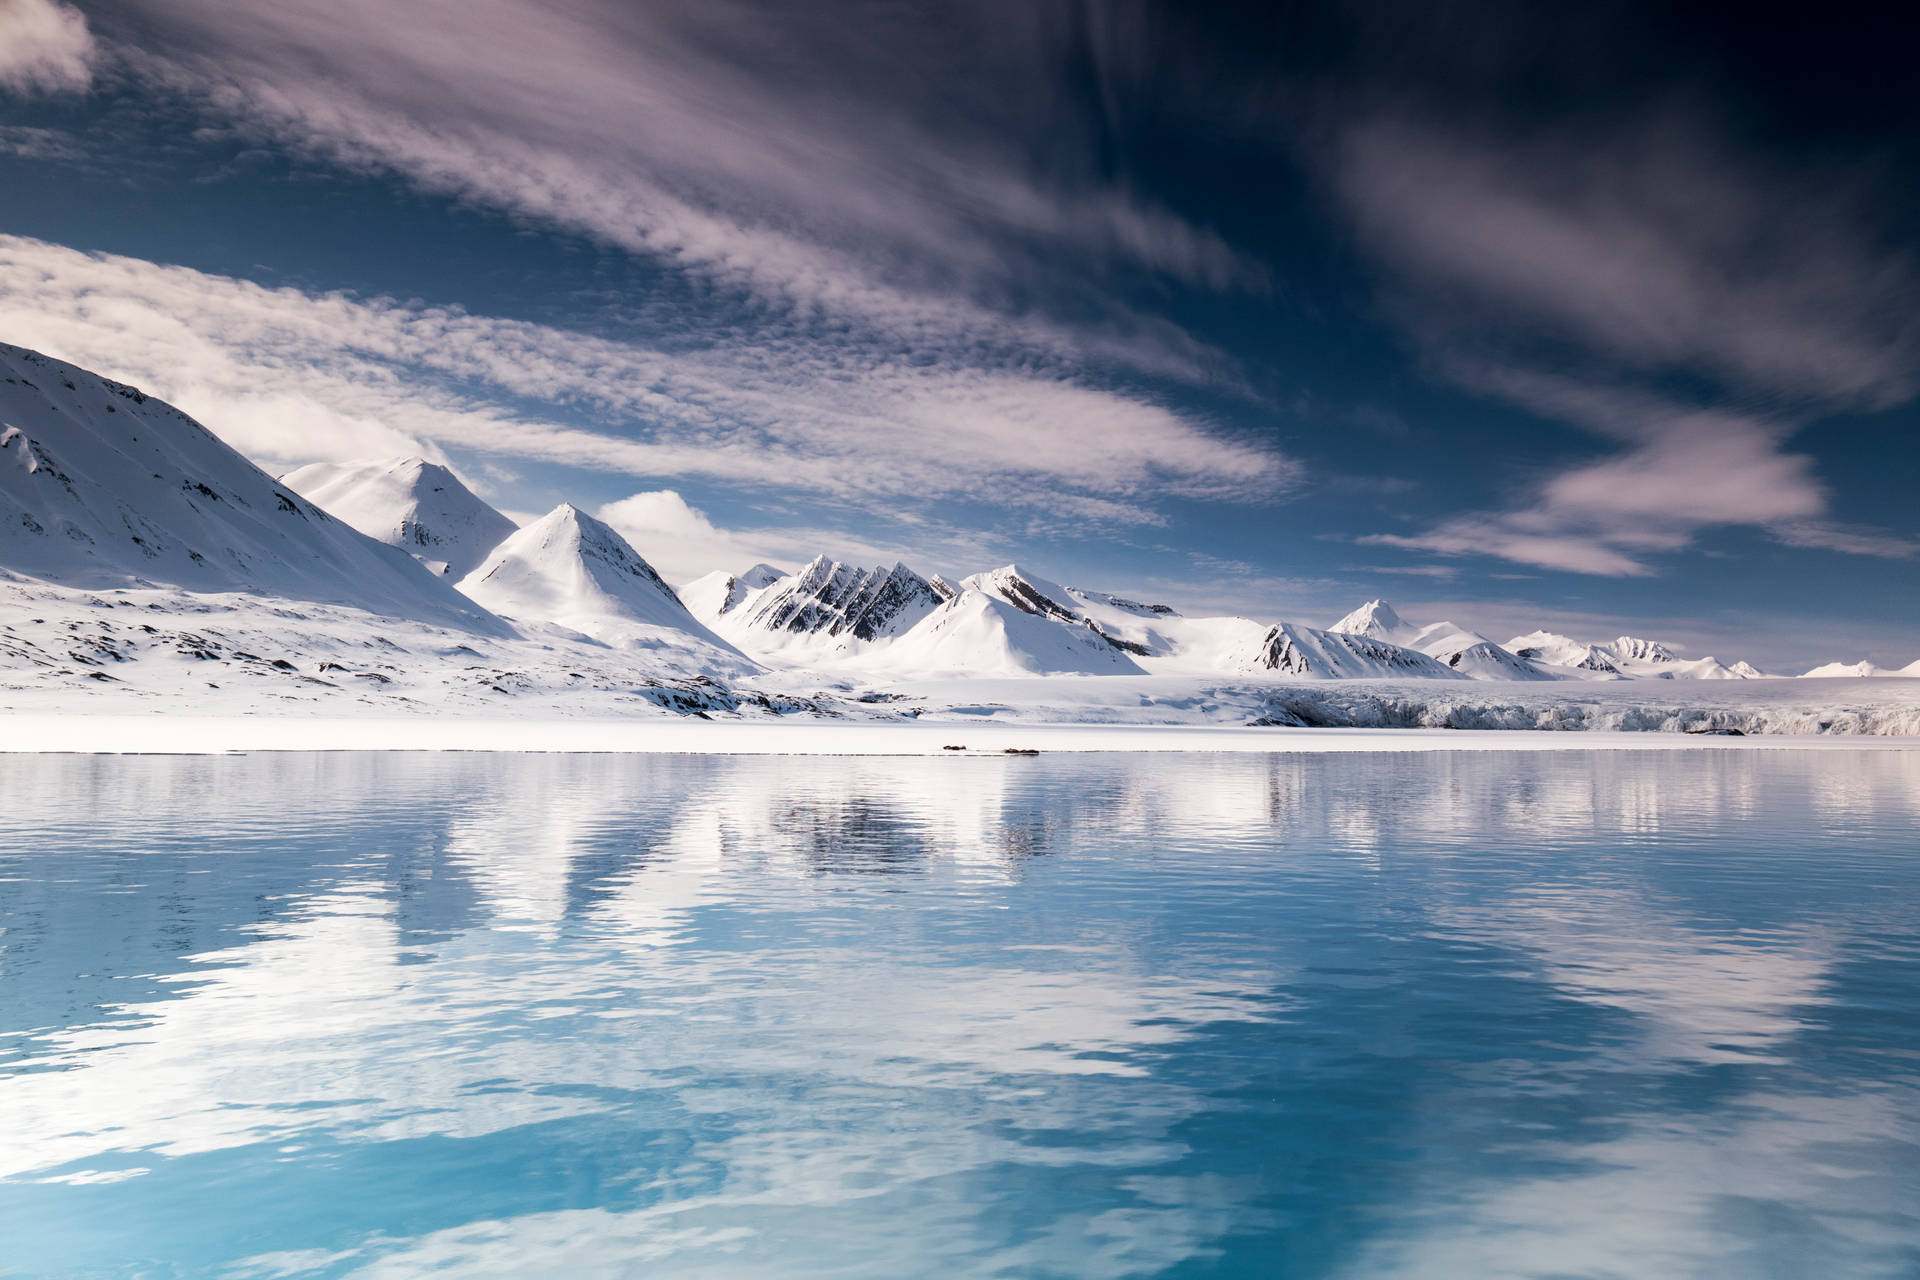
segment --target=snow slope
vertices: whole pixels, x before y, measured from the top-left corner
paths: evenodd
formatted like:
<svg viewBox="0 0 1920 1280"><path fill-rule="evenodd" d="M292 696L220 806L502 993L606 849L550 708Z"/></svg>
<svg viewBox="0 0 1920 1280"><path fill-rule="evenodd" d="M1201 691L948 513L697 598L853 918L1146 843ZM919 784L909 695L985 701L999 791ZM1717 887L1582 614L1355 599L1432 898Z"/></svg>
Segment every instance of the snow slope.
<svg viewBox="0 0 1920 1280"><path fill-rule="evenodd" d="M721 616L730 612L751 592L759 590L788 575L776 567L762 563L738 575L716 570L676 589L676 594L694 616L712 628Z"/></svg>
<svg viewBox="0 0 1920 1280"><path fill-rule="evenodd" d="M636 649L682 649L700 669L738 673L753 670L753 663L695 619L649 564L615 530L564 502L545 516L511 535L494 549L473 572L458 583L459 590L488 609L519 622L551 624L617 647Z"/></svg>
<svg viewBox="0 0 1920 1280"><path fill-rule="evenodd" d="M458 594L410 557L368 537L282 486L185 414L134 389L19 347L0 344L0 568L45 581L92 588L167 584L203 592L243 591L292 600L340 604L381 614L500 634L505 625Z"/></svg>
<svg viewBox="0 0 1920 1280"><path fill-rule="evenodd" d="M1152 674L1216 674L1252 669L1270 628L1265 624L1243 617L1188 618L1170 607L1059 584L1016 564L966 578L959 590L977 590L1066 629L1089 632L1132 660L1137 667Z"/></svg>
<svg viewBox="0 0 1920 1280"><path fill-rule="evenodd" d="M1142 669L1126 652L1085 626L1064 623L972 586L970 577L957 593L879 653L875 664L890 672L929 675L1010 676L1143 674Z"/></svg>
<svg viewBox="0 0 1920 1280"><path fill-rule="evenodd" d="M476 568L488 552L516 530L513 522L470 491L449 468L416 457L376 462L310 464L283 475L281 482L369 537L411 553L433 572L458 580Z"/></svg>

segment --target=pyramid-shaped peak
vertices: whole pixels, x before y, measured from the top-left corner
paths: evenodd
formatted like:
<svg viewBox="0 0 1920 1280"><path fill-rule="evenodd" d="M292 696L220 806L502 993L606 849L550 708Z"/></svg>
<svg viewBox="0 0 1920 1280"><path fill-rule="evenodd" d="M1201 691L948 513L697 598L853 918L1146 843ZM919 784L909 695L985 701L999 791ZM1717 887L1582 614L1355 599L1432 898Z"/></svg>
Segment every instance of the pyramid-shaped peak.
<svg viewBox="0 0 1920 1280"><path fill-rule="evenodd" d="M1385 600L1376 598L1367 602L1334 624L1329 630L1336 633L1365 636L1378 639L1388 639L1404 630L1404 623L1393 607Z"/></svg>
<svg viewBox="0 0 1920 1280"><path fill-rule="evenodd" d="M459 590L495 612L520 621L549 622L616 644L657 648L666 633L679 633L736 658L739 654L692 617L677 596L646 560L612 527L564 501L536 521L509 536L491 551L485 561L458 584Z"/></svg>

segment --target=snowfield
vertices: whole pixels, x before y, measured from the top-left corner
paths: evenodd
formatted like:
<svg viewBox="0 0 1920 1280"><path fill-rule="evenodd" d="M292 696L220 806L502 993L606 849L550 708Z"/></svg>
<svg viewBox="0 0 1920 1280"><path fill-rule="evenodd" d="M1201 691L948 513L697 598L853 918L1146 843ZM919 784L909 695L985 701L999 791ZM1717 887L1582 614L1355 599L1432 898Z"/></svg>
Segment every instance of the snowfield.
<svg viewBox="0 0 1920 1280"><path fill-rule="evenodd" d="M1376 600L1327 629L1241 617L1190 618L1162 605L1060 584L1016 564L950 582L900 565L870 569L821 558L793 573L761 564L739 575L713 574L676 592L618 532L567 503L520 529L439 465L418 459L302 468L277 481L170 406L70 365L0 343L0 750L211 750L277 747L594 750L985 751L1042 743L1053 749L1346 750L1352 743L1463 746L1466 742L1711 745L1766 739L1920 739L1920 662L1897 671L1833 663L1797 680L1677 654L1656 641L1628 636L1597 644L1541 630L1500 644L1450 622L1413 625Z"/></svg>

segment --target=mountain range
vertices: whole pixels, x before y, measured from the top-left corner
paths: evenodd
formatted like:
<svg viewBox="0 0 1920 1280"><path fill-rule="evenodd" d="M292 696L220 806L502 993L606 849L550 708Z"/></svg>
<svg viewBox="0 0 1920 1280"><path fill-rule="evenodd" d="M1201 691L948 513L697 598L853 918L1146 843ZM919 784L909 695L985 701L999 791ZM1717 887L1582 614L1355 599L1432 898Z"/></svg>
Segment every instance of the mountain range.
<svg viewBox="0 0 1920 1280"><path fill-rule="evenodd" d="M1234 616L1188 617L1168 606L1062 584L1018 563L950 581L901 564L868 568L821 557L792 572L764 564L671 587L616 529L567 503L521 528L478 496L447 466L419 458L305 466L274 479L184 414L132 388L20 347L0 345L0 572L19 600L48 600L63 591L123 605L140 592L147 612L244 611L258 628L280 614L328 621L329 644L396 645L374 620L402 622L436 635L430 648L479 656L486 643L503 671L485 687L501 690L515 678L589 681L583 655L594 655L600 685L660 701L622 673L707 682L703 689L775 672L815 672L843 689L909 678L942 680L1050 676L1210 677L1292 682L1374 680L1531 685L1760 679L1749 663L1685 658L1657 641L1625 635L1599 643L1540 630L1499 642L1451 622L1412 623L1375 599L1326 628ZM60 662L45 645L11 626L0 660ZM1812 676L1920 676L1920 661L1897 672L1831 663Z"/></svg>

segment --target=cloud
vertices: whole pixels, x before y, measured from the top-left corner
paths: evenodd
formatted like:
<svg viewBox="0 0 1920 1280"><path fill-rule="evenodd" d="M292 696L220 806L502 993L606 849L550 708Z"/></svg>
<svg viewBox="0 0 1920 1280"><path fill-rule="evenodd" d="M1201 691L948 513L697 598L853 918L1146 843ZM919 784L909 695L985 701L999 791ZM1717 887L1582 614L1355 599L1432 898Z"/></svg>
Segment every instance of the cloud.
<svg viewBox="0 0 1920 1280"><path fill-rule="evenodd" d="M1455 517L1420 535L1367 535L1360 542L1457 555L1490 555L1543 568L1614 577L1650 576L1648 554L1684 549L1698 530L1714 526L1800 527L1825 511L1829 493L1813 473L1812 458L1781 451L1779 424L1726 412L1688 409L1639 395L1611 395L1599 388L1566 386L1557 394L1521 395L1510 381L1509 397L1618 439L1641 441L1637 447L1561 472L1537 484L1529 502L1510 511ZM1551 384L1537 376L1527 383L1536 393ZM1837 540L1825 544L1841 550L1854 548Z"/></svg>
<svg viewBox="0 0 1920 1280"><path fill-rule="evenodd" d="M1381 574L1399 576L1422 577L1445 580L1457 577L1459 572L1458 567L1448 564L1436 565L1387 566L1375 565L1364 565L1348 566L1343 572L1361 574Z"/></svg>
<svg viewBox="0 0 1920 1280"><path fill-rule="evenodd" d="M0 125L0 155L23 159L59 163L76 164L85 160L85 152L72 137L59 131L31 126Z"/></svg>
<svg viewBox="0 0 1920 1280"><path fill-rule="evenodd" d="M1710 373L1737 391L1761 390L1863 406L1895 404L1914 394L1920 327L1909 304L1920 281L1910 254L1877 246L1857 206L1862 195L1827 175L1770 172L1741 162L1697 125L1669 116L1591 137L1569 129L1524 139L1470 140L1390 120L1361 125L1346 138L1337 181L1372 252L1415 290L1447 299L1449 328L1542 329L1620 367Z"/></svg>
<svg viewBox="0 0 1920 1280"><path fill-rule="evenodd" d="M712 571L740 572L757 563L768 562L788 571L822 554L868 564L890 564L900 555L897 549L831 530L801 527L724 529L715 525L704 511L689 504L679 492L668 489L638 493L603 505L594 514L621 533L670 583L683 584Z"/></svg>
<svg viewBox="0 0 1920 1280"><path fill-rule="evenodd" d="M1884 409L1913 397L1920 360L1920 324L1911 305L1920 283L1911 255L1878 244L1858 186L1746 163L1700 125L1675 117L1599 130L1543 130L1528 138L1474 139L1398 120L1372 120L1350 130L1335 162L1336 184L1369 251L1384 269L1386 307L1448 380L1598 435L1618 450L1540 479L1507 510L1462 514L1417 535L1379 534L1361 541L1449 555L1480 554L1562 571L1624 578L1654 574L1653 555L1684 550L1703 528L1746 525L1767 529L1786 542L1858 554L1899 554L1902 541L1872 530L1837 531L1823 520L1831 496L1808 455L1790 451L1790 439L1811 420L1834 411Z"/></svg>
<svg viewBox="0 0 1920 1280"><path fill-rule="evenodd" d="M96 48L85 17L78 10L54 0L0 0L0 89L21 93L84 90L91 84Z"/></svg>
<svg viewBox="0 0 1920 1280"><path fill-rule="evenodd" d="M1468 516L1448 520L1426 533L1415 535L1368 534L1356 540L1362 544L1428 551L1444 555L1487 555L1549 569L1611 577L1647 577L1653 571L1637 558L1579 535L1528 529L1527 524L1539 518L1533 513L1515 513L1510 515Z"/></svg>
<svg viewBox="0 0 1920 1280"><path fill-rule="evenodd" d="M127 14L120 51L135 74L246 129L336 165L397 175L417 186L586 236L647 258L750 310L754 323L803 332L823 319L857 326L852 338L895 347L1016 349L1213 384L1232 377L1225 360L1172 325L1127 309L1092 282L1113 268L1143 269L1207 288L1264 282L1264 270L1218 238L1096 172L1081 127L1061 113L1048 24L1008 6L891 17L840 5L652 7L579 0L425 0L399 7L362 0L176 0ZM1084 320L1066 326L1047 319L1038 301L1051 296ZM1051 142L1043 158L1028 153L1033 138Z"/></svg>
<svg viewBox="0 0 1920 1280"><path fill-rule="evenodd" d="M1825 522L1810 521L1785 525L1773 531L1776 537L1788 546L1831 550L1890 559L1908 559L1920 554L1920 540L1890 535L1880 531Z"/></svg>
<svg viewBox="0 0 1920 1280"><path fill-rule="evenodd" d="M305 461L459 449L651 479L698 476L749 489L797 491L839 499L920 504L945 497L1046 510L1076 503L1104 519L1155 518L1143 499L1167 493L1259 500L1285 489L1297 473L1295 463L1265 449L1229 440L1149 399L1091 386L1065 371L917 363L853 352L743 342L681 352L441 307L276 288L130 258L84 253L20 237L0 237L0 334L143 387L172 401L263 462L282 467Z"/></svg>

